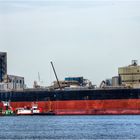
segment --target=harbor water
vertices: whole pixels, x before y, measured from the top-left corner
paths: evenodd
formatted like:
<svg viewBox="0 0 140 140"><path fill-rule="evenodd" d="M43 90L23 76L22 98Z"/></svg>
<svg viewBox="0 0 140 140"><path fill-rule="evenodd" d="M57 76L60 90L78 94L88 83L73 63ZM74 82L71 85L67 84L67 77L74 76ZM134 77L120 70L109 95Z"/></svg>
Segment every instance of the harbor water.
<svg viewBox="0 0 140 140"><path fill-rule="evenodd" d="M0 139L140 139L140 116L138 115L132 115L124 116L126 115L114 116L109 116L105 115L107 116L8 116L0 117L0 125L1 123L0 132Z"/></svg>

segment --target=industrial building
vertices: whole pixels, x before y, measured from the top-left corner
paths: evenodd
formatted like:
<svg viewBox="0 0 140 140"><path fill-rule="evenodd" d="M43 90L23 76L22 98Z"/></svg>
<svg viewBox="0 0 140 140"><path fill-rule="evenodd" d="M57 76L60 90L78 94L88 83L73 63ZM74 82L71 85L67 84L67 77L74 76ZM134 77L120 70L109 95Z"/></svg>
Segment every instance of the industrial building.
<svg viewBox="0 0 140 140"><path fill-rule="evenodd" d="M120 67L118 70L118 73L121 79L122 85L124 85L128 87L128 86L133 87L139 87L140 85L140 66L139 66L137 61L136 60L132 60L132 64L128 66L124 67Z"/></svg>
<svg viewBox="0 0 140 140"><path fill-rule="evenodd" d="M5 75L7 75L7 53L5 52L0 52L0 82L2 82Z"/></svg>
<svg viewBox="0 0 140 140"><path fill-rule="evenodd" d="M24 81L24 77L12 75L8 75L7 72L7 53L5 52L0 52L0 90L23 90L25 86Z"/></svg>

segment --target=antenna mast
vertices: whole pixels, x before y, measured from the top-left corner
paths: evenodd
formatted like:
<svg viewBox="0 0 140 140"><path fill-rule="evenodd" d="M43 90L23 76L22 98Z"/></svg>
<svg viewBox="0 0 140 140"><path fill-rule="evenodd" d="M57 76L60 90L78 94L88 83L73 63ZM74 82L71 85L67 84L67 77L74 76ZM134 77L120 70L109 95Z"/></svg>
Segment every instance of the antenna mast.
<svg viewBox="0 0 140 140"><path fill-rule="evenodd" d="M40 73L38 71L38 80L40 83Z"/></svg>

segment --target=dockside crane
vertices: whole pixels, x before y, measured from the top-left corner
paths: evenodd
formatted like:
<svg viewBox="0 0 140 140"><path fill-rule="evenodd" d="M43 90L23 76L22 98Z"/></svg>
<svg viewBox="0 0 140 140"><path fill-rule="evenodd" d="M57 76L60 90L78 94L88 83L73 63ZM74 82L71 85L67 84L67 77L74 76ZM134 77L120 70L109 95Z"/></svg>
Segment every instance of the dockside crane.
<svg viewBox="0 0 140 140"><path fill-rule="evenodd" d="M60 90L62 89L60 85L60 83L57 76L54 66L52 61L50 62L54 72L58 85Z"/></svg>

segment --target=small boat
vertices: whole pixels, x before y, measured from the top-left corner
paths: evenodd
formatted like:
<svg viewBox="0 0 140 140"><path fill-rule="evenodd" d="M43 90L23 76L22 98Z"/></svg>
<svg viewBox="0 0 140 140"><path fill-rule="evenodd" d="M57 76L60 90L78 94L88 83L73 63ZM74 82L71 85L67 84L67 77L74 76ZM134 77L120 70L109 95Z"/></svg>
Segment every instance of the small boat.
<svg viewBox="0 0 140 140"><path fill-rule="evenodd" d="M17 108L16 111L16 115L36 115L41 113L41 110L39 109L37 104L33 104L31 108L29 107Z"/></svg>
<svg viewBox="0 0 140 140"><path fill-rule="evenodd" d="M32 115L32 110L27 108L17 108L16 111L16 115Z"/></svg>
<svg viewBox="0 0 140 140"><path fill-rule="evenodd" d="M41 113L40 108L39 110L37 105L33 105L31 109L33 115L34 114L40 114Z"/></svg>
<svg viewBox="0 0 140 140"><path fill-rule="evenodd" d="M0 115L5 116L9 116L14 115L14 109L10 106L10 102L8 101L4 101L2 102L3 104L3 108L0 108Z"/></svg>

